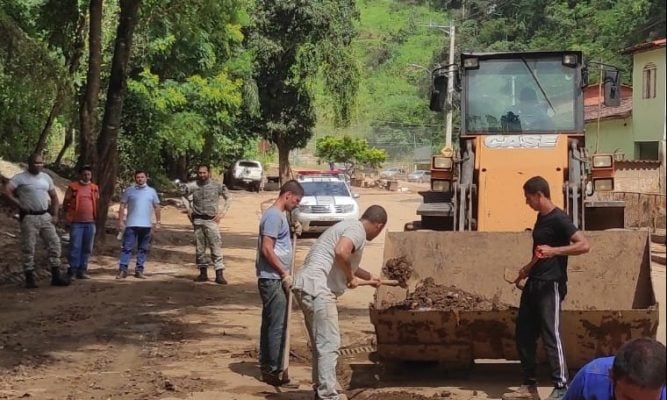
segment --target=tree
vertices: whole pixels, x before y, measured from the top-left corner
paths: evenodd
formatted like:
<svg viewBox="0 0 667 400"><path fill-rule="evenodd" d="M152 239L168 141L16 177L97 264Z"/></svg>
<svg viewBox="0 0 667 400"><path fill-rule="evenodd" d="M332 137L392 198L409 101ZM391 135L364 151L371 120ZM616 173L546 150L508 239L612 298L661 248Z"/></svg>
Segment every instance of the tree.
<svg viewBox="0 0 667 400"><path fill-rule="evenodd" d="M89 0L89 16L88 67L86 84L81 96L80 102L79 113L80 132L79 137L79 151L78 166L92 165L96 162L95 139L94 134L97 120L96 111L101 83L102 39L102 28L103 6L102 0Z"/></svg>
<svg viewBox="0 0 667 400"><path fill-rule="evenodd" d="M304 147L312 136L316 118L313 105L312 82L322 68L335 76L326 81L327 89L336 93L339 104L335 107L338 122L342 124L349 122L349 109L353 103L358 83L355 73L355 65L351 60L351 53L345 51L354 36L353 22L358 16L353 0L298 1L282 0L259 1L256 6L249 42L256 55L255 68L255 79L259 93L260 115L256 123L262 135L277 145L279 158L279 170L281 181L288 180L290 173L288 154L292 149Z"/></svg>
<svg viewBox="0 0 667 400"><path fill-rule="evenodd" d="M356 166L363 165L373 168L377 168L386 161L387 153L381 149L370 147L365 139L356 138L352 138L346 135L340 137L328 135L317 139L315 155L322 161L329 163L344 163L348 166L347 170L348 174L352 174Z"/></svg>
<svg viewBox="0 0 667 400"><path fill-rule="evenodd" d="M55 120L60 115L68 97L72 97L75 90L73 82L80 65L80 60L84 50L84 30L86 22L86 13L79 11L78 0L49 0L42 7L40 22L46 27L49 46L57 48L63 54L65 62L64 72L57 83L55 98L34 149L32 153L39 153L43 151Z"/></svg>
<svg viewBox="0 0 667 400"><path fill-rule="evenodd" d="M98 178L100 190L99 215L97 222L98 232L97 239L102 241L105 236L105 226L108 214L108 210L114 191L116 182L118 165L118 135L120 129L124 95L126 91L127 68L131 52L134 29L137 23L141 0L120 0L120 13L108 89L104 116L102 123L102 128L97 143L97 153L99 161L96 166L96 174Z"/></svg>
<svg viewBox="0 0 667 400"><path fill-rule="evenodd" d="M253 107L251 92L246 91L252 72L252 54L244 49L242 27L249 23L246 0L223 1L215 0L146 0L142 8L143 14L135 35L136 56L132 57L122 121L120 174L128 173L139 164L156 171L152 178L186 178L187 172L194 164L202 162L215 166L224 167L242 157L250 147L250 141L257 136L256 130L240 121Z"/></svg>

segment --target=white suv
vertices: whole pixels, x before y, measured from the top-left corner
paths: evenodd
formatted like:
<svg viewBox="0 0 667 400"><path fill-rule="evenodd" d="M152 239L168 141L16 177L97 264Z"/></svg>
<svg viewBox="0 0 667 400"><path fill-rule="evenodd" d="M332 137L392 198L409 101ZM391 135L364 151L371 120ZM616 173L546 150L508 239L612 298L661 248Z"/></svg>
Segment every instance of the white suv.
<svg viewBox="0 0 667 400"><path fill-rule="evenodd" d="M225 184L230 188L244 187L252 190L259 191L263 188L263 182L264 176L262 164L258 161L250 160L238 160L230 168L227 175Z"/></svg>
<svg viewBox="0 0 667 400"><path fill-rule="evenodd" d="M304 187L304 195L298 208L294 211L294 215L301 224L304 232L321 232L340 221L348 219L359 219L359 206L355 199L359 196L352 193L345 181L335 176L317 176L309 175L300 177L297 181Z"/></svg>

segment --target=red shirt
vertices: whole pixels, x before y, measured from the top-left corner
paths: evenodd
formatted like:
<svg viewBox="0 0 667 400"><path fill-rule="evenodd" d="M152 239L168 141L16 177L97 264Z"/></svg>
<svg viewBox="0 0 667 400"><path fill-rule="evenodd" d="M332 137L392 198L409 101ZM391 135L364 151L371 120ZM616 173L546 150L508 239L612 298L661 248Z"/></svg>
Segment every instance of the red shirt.
<svg viewBox="0 0 667 400"><path fill-rule="evenodd" d="M74 213L73 222L86 223L95 222L94 213L94 204L92 187L89 183L85 185L81 184L78 189L75 201L78 203Z"/></svg>

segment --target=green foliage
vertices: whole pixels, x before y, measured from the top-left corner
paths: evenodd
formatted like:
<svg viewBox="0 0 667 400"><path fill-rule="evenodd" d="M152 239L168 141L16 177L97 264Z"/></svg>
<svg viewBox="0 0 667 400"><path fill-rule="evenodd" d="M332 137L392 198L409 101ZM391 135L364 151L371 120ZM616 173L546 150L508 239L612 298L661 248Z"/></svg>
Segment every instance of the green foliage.
<svg viewBox="0 0 667 400"><path fill-rule="evenodd" d="M133 73L128 82L128 93L125 103L123 123L123 151L128 153L121 162L121 167L131 171L133 165L151 165L163 173L180 177L197 163L203 162L224 167L243 155L249 149L253 134L242 120L255 112L256 106L250 81L252 66L252 54L244 50L242 28L249 21L245 1L192 0L188 1L147 1L142 10L144 14L136 36L136 56L132 62Z"/></svg>
<svg viewBox="0 0 667 400"><path fill-rule="evenodd" d="M342 129L337 121L336 102L326 91L326 80L330 77L322 71L322 77L316 85L318 122L317 129L318 135L339 135L344 133L366 138L371 145L385 150L391 158L402 157L412 153L414 146L438 146L442 136L442 116L429 111L428 104L429 79L426 71L410 64L420 65L428 68L442 59L441 53L447 43L446 38L440 30L426 27L429 22L442 23L448 20L446 12L430 10L426 1L361 0L357 2L360 17L356 28L358 33L352 42L351 55L357 61L359 88L350 116L350 128Z"/></svg>
<svg viewBox="0 0 667 400"><path fill-rule="evenodd" d="M34 30L34 17L35 9L22 2L0 1L0 74L0 156L11 160L24 159L31 152L50 109L59 77L64 73L62 67L57 61L55 55L44 43L30 36L23 28ZM10 11L12 16L4 11Z"/></svg>
<svg viewBox="0 0 667 400"><path fill-rule="evenodd" d="M249 38L249 45L255 54L256 78L261 112L256 124L263 136L278 145L279 151L280 172L283 177L287 176L288 165L287 154L291 149L304 147L312 135L316 118L313 100L313 82L320 70L332 76L326 81L326 88L332 95L332 99L337 102L335 121L343 126L348 122L356 91L356 67L350 53L346 49L354 34L353 20L357 16L353 0L298 1L275 0L258 2L253 12L253 23Z"/></svg>
<svg viewBox="0 0 667 400"><path fill-rule="evenodd" d="M358 138L353 138L346 135L342 136L325 136L317 139L316 144L316 151L315 155L322 161L329 163L344 163L348 165L364 165L373 168L377 168L383 164L386 160L387 154L384 150L375 148L369 146L366 140Z"/></svg>
<svg viewBox="0 0 667 400"><path fill-rule="evenodd" d="M463 23L460 38L461 48L478 51L524 50L562 50L566 49L581 50L588 60L600 61L620 67L627 72L624 75L626 82L630 83L631 57L619 54L622 49L641 42L653 35L665 37L665 2L656 0L589 0L576 2L560 0L524 0L494 4L484 0L472 0L469 4L469 19ZM596 80L598 76L591 76L592 80Z"/></svg>

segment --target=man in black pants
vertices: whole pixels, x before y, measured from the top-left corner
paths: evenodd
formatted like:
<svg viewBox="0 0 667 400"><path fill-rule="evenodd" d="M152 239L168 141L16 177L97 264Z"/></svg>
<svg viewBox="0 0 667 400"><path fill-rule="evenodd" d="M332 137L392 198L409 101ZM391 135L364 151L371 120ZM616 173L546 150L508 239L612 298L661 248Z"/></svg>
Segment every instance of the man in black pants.
<svg viewBox="0 0 667 400"><path fill-rule="evenodd" d="M533 231L533 254L531 262L522 268L516 280L516 284L527 277L521 298L516 325L517 348L523 371L523 382L517 391L503 395L503 400L513 400L524 399L539 400L536 378L536 350L538 336L542 337L545 349L550 366L554 389L548 399L559 400L563 398L567 389L567 367L559 330L560 305L566 294L567 268L568 256L583 254L589 252L589 245L582 232L576 228L567 214L551 202L549 184L544 178L537 176L528 180L523 187L527 205L539 213Z"/></svg>

